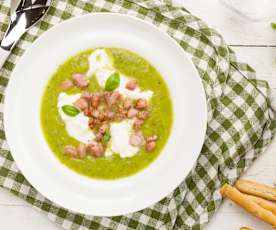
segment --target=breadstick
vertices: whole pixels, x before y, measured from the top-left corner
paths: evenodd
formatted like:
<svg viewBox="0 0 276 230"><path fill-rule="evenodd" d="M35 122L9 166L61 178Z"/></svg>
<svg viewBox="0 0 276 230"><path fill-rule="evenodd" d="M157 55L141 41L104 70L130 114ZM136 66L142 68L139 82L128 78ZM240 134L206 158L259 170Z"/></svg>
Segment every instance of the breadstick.
<svg viewBox="0 0 276 230"><path fill-rule="evenodd" d="M270 211L275 215L276 215L276 204L272 202L259 197L254 196L250 195L246 195L247 197L255 202L262 207Z"/></svg>
<svg viewBox="0 0 276 230"><path fill-rule="evenodd" d="M242 179L240 179L235 183L235 187L242 192L245 193L252 195L258 196L269 200L276 201L276 188L262 184L246 180Z"/></svg>
<svg viewBox="0 0 276 230"><path fill-rule="evenodd" d="M253 229L246 227L241 227L240 230L253 230Z"/></svg>
<svg viewBox="0 0 276 230"><path fill-rule="evenodd" d="M243 208L250 213L255 216L267 223L273 225L271 226L276 227L276 216L271 212L265 209L249 198L244 194L240 192L235 188L227 184L224 184L220 190L221 194L225 197L227 197L230 199L238 205Z"/></svg>

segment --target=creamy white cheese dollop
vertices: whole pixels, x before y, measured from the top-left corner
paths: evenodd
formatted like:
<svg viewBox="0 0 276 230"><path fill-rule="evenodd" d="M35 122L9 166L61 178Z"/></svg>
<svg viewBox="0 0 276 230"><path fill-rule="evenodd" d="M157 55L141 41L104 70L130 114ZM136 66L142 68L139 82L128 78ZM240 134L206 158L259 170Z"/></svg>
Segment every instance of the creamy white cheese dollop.
<svg viewBox="0 0 276 230"><path fill-rule="evenodd" d="M141 91L142 90L138 87L137 87L133 90L128 90L126 87L126 85L129 80L130 79L121 74L120 75L120 86L118 87L118 91L124 96L135 100L139 99L143 99L148 100L152 97L153 93L153 92L149 90Z"/></svg>
<svg viewBox="0 0 276 230"><path fill-rule="evenodd" d="M89 56L88 60L89 62L89 69L87 73L87 76L90 77L97 71L101 69L109 66L112 67L112 62L109 57L105 50L103 49L97 49Z"/></svg>
<svg viewBox="0 0 276 230"><path fill-rule="evenodd" d="M65 124L67 132L70 136L83 143L87 144L95 139L95 135L93 131L88 127L89 118L81 112L76 116L74 117L69 116L62 111L62 106L67 105L71 105L81 97L81 94L69 95L63 92L59 94L58 101L58 105L57 105L60 116ZM130 145L129 141L130 137L133 132L133 120L129 120L125 120L121 122L117 122L111 123L110 130L111 139L110 140L110 146L106 151L105 155L110 156L117 153L123 158L132 156L138 152L140 148Z"/></svg>
<svg viewBox="0 0 276 230"><path fill-rule="evenodd" d="M124 121L117 123L112 123L110 128L111 140L110 150L112 151L106 151L106 155L111 155L111 153L118 153L122 158L134 156L132 155L136 154L139 150L139 148L131 145L129 142L130 137L133 131L132 127L133 125L133 120L124 120Z"/></svg>
<svg viewBox="0 0 276 230"><path fill-rule="evenodd" d="M106 81L109 77L109 76L117 71L113 67L113 63L104 49L97 49L90 55L89 60L89 69L87 73L87 76L91 76L95 74L98 82L101 87L104 88L105 86ZM120 93L122 95L129 98L134 99L140 99L138 98L149 100L153 94L153 92L149 90L143 91L138 87L137 86L135 90L129 90L125 87L127 83L131 78L120 73L120 84L118 88L117 89Z"/></svg>
<svg viewBox="0 0 276 230"><path fill-rule="evenodd" d="M60 116L64 122L66 127L66 129L69 135L79 141L86 144L94 140L95 136L94 132L90 129L88 124L90 119L81 112L77 115L74 117L69 116L63 112L62 107L62 106L67 105L71 105L81 97L81 94L79 94L69 95L63 92L59 94L57 108L58 106L58 111Z"/></svg>

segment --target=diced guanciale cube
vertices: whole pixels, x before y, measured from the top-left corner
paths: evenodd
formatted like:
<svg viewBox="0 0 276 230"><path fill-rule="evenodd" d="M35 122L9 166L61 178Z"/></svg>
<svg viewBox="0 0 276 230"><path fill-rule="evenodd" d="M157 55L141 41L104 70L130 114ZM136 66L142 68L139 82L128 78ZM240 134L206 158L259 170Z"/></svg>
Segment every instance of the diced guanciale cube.
<svg viewBox="0 0 276 230"><path fill-rule="evenodd" d="M134 90L137 86L137 81L135 80L129 80L126 85L125 87L129 90Z"/></svg>
<svg viewBox="0 0 276 230"><path fill-rule="evenodd" d="M72 78L73 82L77 87L82 88L86 88L84 87L88 86L89 81L88 80L84 74L76 73L74 74L73 74Z"/></svg>
<svg viewBox="0 0 276 230"><path fill-rule="evenodd" d="M61 88L62 90L66 90L70 89L74 86L73 82L69 79L66 80L61 83Z"/></svg>

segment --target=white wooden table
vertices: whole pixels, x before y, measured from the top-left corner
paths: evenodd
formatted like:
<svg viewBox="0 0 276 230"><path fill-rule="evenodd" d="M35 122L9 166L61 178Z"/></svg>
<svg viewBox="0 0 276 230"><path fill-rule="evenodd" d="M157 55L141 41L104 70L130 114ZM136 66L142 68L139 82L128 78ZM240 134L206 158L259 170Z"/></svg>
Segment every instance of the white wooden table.
<svg viewBox="0 0 276 230"><path fill-rule="evenodd" d="M233 12L226 7L218 0L176 0L183 5L194 14L206 21L209 25L218 30L223 36L227 42L235 50L237 55L240 60L248 63L257 71L258 77L267 80L270 84L272 88L276 89L276 31L271 30L270 23L273 19L269 19L256 22L249 21ZM60 227L51 222L42 214L23 201L10 194L2 189L0 189L0 215L1 229L8 230L18 230L19 228L23 230L53 230L60 229ZM220 229L227 230L237 230L243 225L254 228L256 230L270 230L272 228L247 214L247 213L229 201L225 201L206 228L208 230L216 230ZM244 175L243 177L251 179L269 184L273 184L276 179L276 139L267 150Z"/></svg>

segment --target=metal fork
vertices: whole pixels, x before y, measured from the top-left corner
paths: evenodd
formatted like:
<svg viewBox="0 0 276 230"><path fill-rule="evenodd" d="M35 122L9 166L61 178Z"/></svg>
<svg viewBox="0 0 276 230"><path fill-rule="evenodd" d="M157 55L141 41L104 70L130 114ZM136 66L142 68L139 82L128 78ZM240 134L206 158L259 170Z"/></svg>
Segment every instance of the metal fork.
<svg viewBox="0 0 276 230"><path fill-rule="evenodd" d="M43 17L46 13L50 5L51 0L37 0L32 3L32 0L21 0L18 6L15 11L11 14L9 26L4 36L4 37L0 43L0 69L9 55L10 52L16 43L25 32Z"/></svg>

